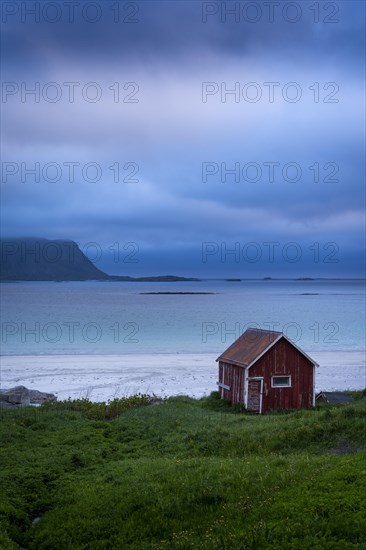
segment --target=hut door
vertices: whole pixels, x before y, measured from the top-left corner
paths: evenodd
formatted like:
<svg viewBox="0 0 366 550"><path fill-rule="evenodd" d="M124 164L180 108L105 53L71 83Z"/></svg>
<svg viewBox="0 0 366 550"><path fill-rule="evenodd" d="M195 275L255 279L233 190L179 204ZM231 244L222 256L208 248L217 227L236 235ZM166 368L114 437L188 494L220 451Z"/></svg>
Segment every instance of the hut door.
<svg viewBox="0 0 366 550"><path fill-rule="evenodd" d="M248 378L248 399L247 410L255 412L261 414L262 410L262 405L263 383L263 378Z"/></svg>

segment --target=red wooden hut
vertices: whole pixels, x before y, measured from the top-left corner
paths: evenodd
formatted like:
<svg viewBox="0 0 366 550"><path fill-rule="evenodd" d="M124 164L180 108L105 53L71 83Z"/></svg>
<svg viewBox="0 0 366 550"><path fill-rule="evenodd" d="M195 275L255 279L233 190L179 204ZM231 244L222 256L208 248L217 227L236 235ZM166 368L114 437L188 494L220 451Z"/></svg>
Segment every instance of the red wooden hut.
<svg viewBox="0 0 366 550"><path fill-rule="evenodd" d="M242 404L247 410L259 413L264 413L271 410L308 408L315 405L315 368L318 364L313 360L282 333L273 331L250 328L233 343L217 360L219 364L219 378L218 383L220 397L233 403Z"/></svg>

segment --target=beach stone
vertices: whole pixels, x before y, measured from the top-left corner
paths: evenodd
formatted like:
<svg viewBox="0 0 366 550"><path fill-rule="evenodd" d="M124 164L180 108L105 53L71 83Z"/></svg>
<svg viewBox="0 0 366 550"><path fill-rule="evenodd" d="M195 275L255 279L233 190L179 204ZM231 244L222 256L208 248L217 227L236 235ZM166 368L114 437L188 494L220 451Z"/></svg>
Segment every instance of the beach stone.
<svg viewBox="0 0 366 550"><path fill-rule="evenodd" d="M18 386L8 389L0 389L0 407L4 409L24 407L31 405L39 405L46 402L53 402L57 400L57 398L54 394L43 392L36 390L30 390L23 386Z"/></svg>
<svg viewBox="0 0 366 550"><path fill-rule="evenodd" d="M17 386L6 390L0 390L0 401L4 401L19 406L26 406L30 405L30 401L29 392L27 388L23 386Z"/></svg>
<svg viewBox="0 0 366 550"><path fill-rule="evenodd" d="M42 404L46 402L53 402L57 401L57 397L53 394L51 393L43 392L36 390L29 390L30 403L33 404Z"/></svg>

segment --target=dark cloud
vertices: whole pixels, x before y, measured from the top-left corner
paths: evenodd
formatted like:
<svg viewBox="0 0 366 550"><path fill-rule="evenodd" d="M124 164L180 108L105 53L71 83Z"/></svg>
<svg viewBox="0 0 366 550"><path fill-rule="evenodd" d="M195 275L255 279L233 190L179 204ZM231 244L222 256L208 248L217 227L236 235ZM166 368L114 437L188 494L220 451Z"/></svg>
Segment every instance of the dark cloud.
<svg viewBox="0 0 366 550"><path fill-rule="evenodd" d="M274 3L248 2L209 2L185 1L99 2L100 12L99 17L92 8L85 10L87 2L75 3L73 23L71 10L65 2L58 0L60 19L54 23L50 22L55 15L51 9L40 8L40 22L35 22L35 16L27 13L24 6L33 7L37 2L13 2L19 7L15 14L6 15L4 48L4 62L26 65L32 58L33 64L50 67L53 57L56 62L60 58L83 61L87 63L137 63L147 64L163 59L174 64L181 58L197 63L208 52L233 56L277 56L284 53L295 62L308 60L333 58L337 61L345 58L353 64L360 58L364 32L363 22L364 4L357 1L312 4L303 2L291 3L284 1ZM239 7L236 16L226 13L235 6ZM118 16L115 7L118 3L120 7ZM94 17L99 18L95 23L91 22Z"/></svg>
<svg viewBox="0 0 366 550"><path fill-rule="evenodd" d="M67 22L65 10L59 23L22 21L20 11L3 24L2 55L5 80L31 88L38 82L41 90L40 102L28 95L23 102L20 91L2 103L3 161L19 163L19 171L2 183L3 212L2 233L16 236L31 235L99 242L106 248L115 241L140 243L141 263L127 267L139 274L178 270L185 274L237 273L240 267L222 262L217 255L209 265L200 260L201 242L267 242L270 238L282 243L294 240L307 248L314 242L337 242L343 252L337 265L315 264L309 260L300 266L304 274L354 275L361 275L364 224L363 125L364 4L359 2L315 3L295 2L301 11L300 21L291 23L295 11L283 11L292 3L280 2L270 22L265 2L261 4L259 22L249 23L243 14L254 18L253 3L240 2L240 21L228 15L226 23L221 16L222 2L151 2L138 2L139 12L134 14L134 3L121 3L120 23L113 23L113 2L101 2L102 20L93 24L84 19L75 7L75 22ZM53 162L64 168L58 182L34 181L29 174L22 183L21 162L30 170L37 162L42 166ZM248 162L259 165L263 173L259 182L222 178L221 162L229 169L239 162L241 171ZM120 93L129 93L122 86L130 81L138 83L137 103L114 102L114 82L121 83ZM138 166L138 183L114 182L111 168L117 161L125 177L131 162ZM247 268L260 277L261 269L295 273L297 267L279 260L277 265L258 264ZM264 96L256 104L243 99L242 88L249 82L257 82ZM101 166L102 176L96 183L85 182L81 167L94 162ZM297 104L283 99L283 89L287 82L296 82L303 92ZM63 92L59 102L45 101L42 90L48 82L55 82ZM81 92L88 82L96 82L103 94L98 102L86 101ZM284 181L281 170L291 161L302 168L299 182ZM202 103L202 82L214 82L221 89ZM221 168L217 175L202 181L202 165L206 161ZM238 82L241 89L238 103L229 95L226 102L221 101L222 86L230 91ZM279 162L274 181L269 183L264 162ZM64 82L77 82L75 102L69 103ZM74 182L69 182L64 163L79 162ZM279 82L274 102L268 102L266 82ZM323 101L334 88L326 88L328 82L337 83L336 104ZM106 255L104 268L123 273L126 266L115 266ZM203 21L202 9L219 10ZM315 22L311 6L319 6L319 22ZM319 101L315 101L315 83L319 83ZM123 18L137 18L139 22L122 22ZM315 162L320 170L318 181L315 176ZM336 181L329 181L334 166ZM339 6L339 12L332 14L332 6ZM326 18L338 18L338 22L326 22Z"/></svg>

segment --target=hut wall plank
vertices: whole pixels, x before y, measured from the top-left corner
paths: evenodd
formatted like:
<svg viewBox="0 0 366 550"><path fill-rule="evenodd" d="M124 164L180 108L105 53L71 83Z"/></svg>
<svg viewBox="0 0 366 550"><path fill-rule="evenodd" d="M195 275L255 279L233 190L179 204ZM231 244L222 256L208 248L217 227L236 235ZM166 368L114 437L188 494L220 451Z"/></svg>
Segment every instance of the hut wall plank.
<svg viewBox="0 0 366 550"><path fill-rule="evenodd" d="M276 344L255 363L249 370L250 376L263 376L266 390L263 396L262 412L278 409L288 409L307 408L312 406L313 380L313 368L312 363L288 342L284 339L282 339ZM271 388L271 379L273 375L291 375L291 387L287 388Z"/></svg>

